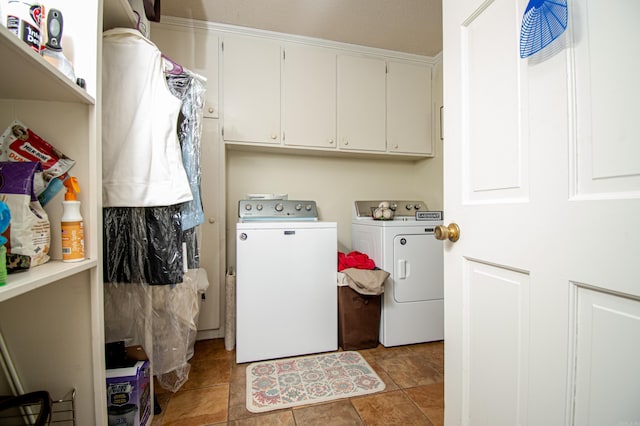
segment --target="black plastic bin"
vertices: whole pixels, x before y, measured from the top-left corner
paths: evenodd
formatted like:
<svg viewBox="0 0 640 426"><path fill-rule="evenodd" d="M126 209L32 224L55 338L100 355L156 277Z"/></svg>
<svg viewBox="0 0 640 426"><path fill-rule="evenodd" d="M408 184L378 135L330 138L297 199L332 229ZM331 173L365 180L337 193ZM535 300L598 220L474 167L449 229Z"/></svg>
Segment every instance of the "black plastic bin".
<svg viewBox="0 0 640 426"><path fill-rule="evenodd" d="M373 348L377 347L379 340L380 314L381 312L381 295L364 295L359 293L347 286L338 286L338 339L339 345L344 350L356 350Z"/></svg>

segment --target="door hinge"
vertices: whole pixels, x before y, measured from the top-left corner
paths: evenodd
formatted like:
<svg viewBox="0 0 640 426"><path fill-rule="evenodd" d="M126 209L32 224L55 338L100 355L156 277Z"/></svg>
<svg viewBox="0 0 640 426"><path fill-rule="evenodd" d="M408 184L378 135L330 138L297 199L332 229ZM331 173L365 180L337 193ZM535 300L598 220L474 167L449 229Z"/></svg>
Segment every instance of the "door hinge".
<svg viewBox="0 0 640 426"><path fill-rule="evenodd" d="M221 44L221 50L224 51L224 41L222 41Z"/></svg>
<svg viewBox="0 0 640 426"><path fill-rule="evenodd" d="M222 127L221 130L221 134L224 139L224 127Z"/></svg>
<svg viewBox="0 0 640 426"><path fill-rule="evenodd" d="M287 59L286 58L286 52L283 48L282 55L283 53L283 60Z"/></svg>

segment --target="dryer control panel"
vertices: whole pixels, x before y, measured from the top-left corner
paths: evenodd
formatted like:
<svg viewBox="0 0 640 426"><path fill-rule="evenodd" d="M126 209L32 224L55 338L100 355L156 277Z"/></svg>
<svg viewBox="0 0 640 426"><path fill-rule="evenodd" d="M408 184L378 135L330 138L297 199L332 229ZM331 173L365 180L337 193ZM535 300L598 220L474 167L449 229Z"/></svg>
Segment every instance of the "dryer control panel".
<svg viewBox="0 0 640 426"><path fill-rule="evenodd" d="M404 220L416 218L416 213L421 212L427 213L428 209L426 204L424 201L416 200L371 200L367 201L355 201L354 205L355 207L355 218L370 218L372 213L372 209L378 208L383 203L388 204L389 208L394 211L394 216L395 220Z"/></svg>

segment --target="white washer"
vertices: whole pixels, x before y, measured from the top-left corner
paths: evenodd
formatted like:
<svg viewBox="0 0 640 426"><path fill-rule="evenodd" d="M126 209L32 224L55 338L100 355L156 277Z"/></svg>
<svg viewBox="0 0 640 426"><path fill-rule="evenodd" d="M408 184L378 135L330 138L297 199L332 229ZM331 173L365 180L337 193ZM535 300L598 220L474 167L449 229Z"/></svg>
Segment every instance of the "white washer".
<svg viewBox="0 0 640 426"><path fill-rule="evenodd" d="M375 261L376 266L391 274L385 283L382 304L380 332L380 342L385 346L393 346L425 342L444 340L443 244L434 238L434 228L442 223L442 212L431 212L426 210L425 203L420 201L388 201L395 210L394 220L373 220L372 209L378 206L381 201L355 201L352 225L352 249L366 254Z"/></svg>
<svg viewBox="0 0 640 426"><path fill-rule="evenodd" d="M236 227L236 359L238 363L337 350L337 227L335 222L318 222L315 202L286 200L241 200L239 204L240 221Z"/></svg>

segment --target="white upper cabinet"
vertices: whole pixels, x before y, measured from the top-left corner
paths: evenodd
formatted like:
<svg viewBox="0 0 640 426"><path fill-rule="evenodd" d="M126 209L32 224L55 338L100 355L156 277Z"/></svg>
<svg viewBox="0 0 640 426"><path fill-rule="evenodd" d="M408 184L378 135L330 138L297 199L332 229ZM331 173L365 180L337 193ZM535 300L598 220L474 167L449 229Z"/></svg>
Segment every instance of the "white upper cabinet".
<svg viewBox="0 0 640 426"><path fill-rule="evenodd" d="M207 79L207 85L205 95L205 103L203 112L205 117L214 118L219 117L218 96L218 86L219 38L213 33L205 29L153 23L151 31L151 39L163 53L172 60Z"/></svg>
<svg viewBox="0 0 640 426"><path fill-rule="evenodd" d="M203 70L198 66L193 70L206 76L209 80L205 116L220 117L223 141L230 146L239 145L270 149L310 150L366 156L388 155L397 158L411 159L433 156L432 76L434 61L426 57L310 39L256 30L245 30L206 24L171 21L168 25L153 25L152 38L164 52L177 61L187 63L202 62ZM215 82L219 82L219 114L215 105L218 99ZM220 55L211 47L219 40Z"/></svg>
<svg viewBox="0 0 640 426"><path fill-rule="evenodd" d="M343 150L386 151L386 128L385 124L386 106L386 65L383 59L370 57L339 55L337 64L338 68L337 100L338 124L338 146Z"/></svg>
<svg viewBox="0 0 640 426"><path fill-rule="evenodd" d="M280 111L281 103L280 81L281 47L277 41L256 37L230 35L223 38L223 109L224 119L223 136L225 141L234 142L273 144L281 144L280 125Z"/></svg>
<svg viewBox="0 0 640 426"><path fill-rule="evenodd" d="M390 152L423 154L428 155L433 155L432 133L432 104L431 81L432 67L427 65L403 62L389 61L388 65L387 86L387 144Z"/></svg>
<svg viewBox="0 0 640 426"><path fill-rule="evenodd" d="M325 48L303 45L287 44L285 48L283 58L282 93L283 100L282 109L282 120L284 140L284 145L327 148L336 148L336 52Z"/></svg>

